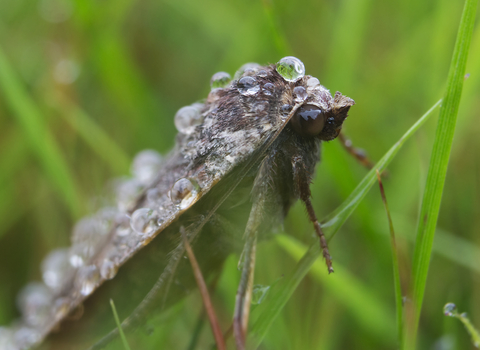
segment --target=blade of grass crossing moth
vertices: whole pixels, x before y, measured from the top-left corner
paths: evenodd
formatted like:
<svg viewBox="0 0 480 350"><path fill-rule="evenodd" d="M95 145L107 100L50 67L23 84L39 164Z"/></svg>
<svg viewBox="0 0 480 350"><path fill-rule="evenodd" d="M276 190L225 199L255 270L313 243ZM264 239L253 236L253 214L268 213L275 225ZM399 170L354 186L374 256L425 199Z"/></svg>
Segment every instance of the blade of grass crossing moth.
<svg viewBox="0 0 480 350"><path fill-rule="evenodd" d="M185 248L182 241L172 252L167 266L162 273L155 284L146 296L133 312L132 314L122 321L121 326L122 330L126 331L129 330L139 323L148 313L152 300L159 296L163 295L162 299L164 304L175 272L181 259L184 256ZM118 335L118 329L114 329L90 347L89 350L97 350L103 348ZM192 232L190 239L193 239L201 228Z"/></svg>
<svg viewBox="0 0 480 350"><path fill-rule="evenodd" d="M203 300L204 306L208 316L217 346L218 350L226 350L225 342L217 317L210 298L208 289L199 266L189 242L186 236L185 230L182 226L180 230L185 248L187 254L191 263L192 269Z"/></svg>
<svg viewBox="0 0 480 350"><path fill-rule="evenodd" d="M279 282L276 286L271 288L270 295L263 303L256 308L252 314L253 323L251 328L252 342L256 347L260 344L269 328L310 268L320 255L321 252L318 247L318 242L315 242L300 260L291 276ZM431 107L388 151L365 177L344 202L326 218L325 222L322 226L326 236L331 239L355 209L376 181L376 171L383 171L392 160L404 144L428 119L439 106L441 102L440 100Z"/></svg>
<svg viewBox="0 0 480 350"><path fill-rule="evenodd" d="M440 111L425 188L418 224L412 271L413 283L412 302L407 310L406 319L407 325L404 343L404 349L415 349L419 321L426 284L434 236L452 144L464 80L465 70L476 14L477 0L466 0L460 23L449 72L447 82L447 87Z"/></svg>
<svg viewBox="0 0 480 350"><path fill-rule="evenodd" d="M427 120L439 106L442 100L439 100L397 141L375 165L374 169L370 170L355 189L351 193L347 199L336 209L323 220L322 228L324 229L326 235L330 240L343 224L376 181L376 170L383 172L404 144Z"/></svg>
<svg viewBox="0 0 480 350"><path fill-rule="evenodd" d="M380 191L387 215L389 226L392 254L393 275L394 279L395 300L397 321L397 328L398 336L399 348L403 347L402 343L403 339L403 315L402 290L400 276L399 265L395 235L393 223L390 213L383 185L381 178L380 172L377 170L376 172L378 180Z"/></svg>
<svg viewBox="0 0 480 350"><path fill-rule="evenodd" d="M130 348L125 336L125 335L122 329L120 322L114 303L112 299L110 299L110 303L114 317L123 345L125 349L126 350L130 350Z"/></svg>
<svg viewBox="0 0 480 350"><path fill-rule="evenodd" d="M126 318L122 323L123 331L131 328L148 313L151 300L163 293L163 304L165 304L166 297L176 269L182 256L184 255L185 249L183 242L180 242L170 255L170 259L167 266L161 274L157 281L141 303L136 308L131 315ZM256 163L257 159L253 159L244 166L239 179L227 190L203 219L198 223L190 225L187 229L189 239L193 240L202 229L204 225L208 222L217 210L233 191L248 171ZM118 330L114 329L93 345L90 349L93 350L102 348L117 336ZM258 202L252 206L252 210L257 215L261 215L260 211L254 209L262 208ZM275 138L275 136L263 146L265 150L271 145ZM290 113L290 118L298 107L297 105ZM253 220L257 226L260 222L260 219ZM250 219L255 217L255 215L250 215L249 222L250 224ZM248 229L248 223L246 232L251 232ZM281 133L281 129L276 132Z"/></svg>

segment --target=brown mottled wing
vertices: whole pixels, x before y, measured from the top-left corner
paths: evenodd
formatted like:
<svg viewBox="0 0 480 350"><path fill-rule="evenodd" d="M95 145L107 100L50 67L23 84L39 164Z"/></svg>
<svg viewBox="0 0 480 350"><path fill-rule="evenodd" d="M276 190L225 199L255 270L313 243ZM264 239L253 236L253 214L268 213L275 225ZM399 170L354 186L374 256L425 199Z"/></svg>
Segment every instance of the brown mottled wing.
<svg viewBox="0 0 480 350"><path fill-rule="evenodd" d="M53 297L57 309L37 329L36 344L62 323L60 334L73 334L63 330L73 327L78 334L82 334L82 324L88 329L88 315L82 316L82 322L63 322L75 310L85 303L85 312L95 313L110 306L107 301L95 302L97 294L110 295L118 304L125 298L138 300L145 296L161 272L157 268L146 277L141 270L149 266L161 266L161 260L167 260L169 251L175 248L178 238L179 220L182 216L182 223L198 221L201 212L191 211L192 207L209 193L220 181L224 181L235 167L242 166L242 170L229 180L225 189L218 190L215 196L217 200L232 186L236 186L284 127L293 111L281 111L282 100L291 100L291 96L285 96L285 82L273 67L264 67L266 74L259 82L258 88L268 82L274 85L274 89L261 96L242 94L235 81L229 87L212 91L204 105L200 107L205 120L190 134L178 134L176 147L164 161L154 181L145 188L135 203L126 213L133 218L137 209L151 208L156 227L146 229L139 234L125 223L125 216L121 214L113 220L112 228L100 244L96 246L92 257L82 262L68 277L63 289ZM192 182L194 187L186 201L172 201L170 191L179 179L186 179ZM120 289L132 285L136 286L135 290L115 290L114 286L121 277L126 281ZM118 269L118 276L111 281L105 282L114 276ZM62 341L54 341L57 347L61 347ZM208 201L216 202L212 195ZM67 342L71 344L72 340L69 335ZM123 267L128 261L130 268ZM147 287L138 289L139 284ZM53 338L62 339L61 335ZM210 263L216 263L214 258ZM150 196L153 191L156 195Z"/></svg>

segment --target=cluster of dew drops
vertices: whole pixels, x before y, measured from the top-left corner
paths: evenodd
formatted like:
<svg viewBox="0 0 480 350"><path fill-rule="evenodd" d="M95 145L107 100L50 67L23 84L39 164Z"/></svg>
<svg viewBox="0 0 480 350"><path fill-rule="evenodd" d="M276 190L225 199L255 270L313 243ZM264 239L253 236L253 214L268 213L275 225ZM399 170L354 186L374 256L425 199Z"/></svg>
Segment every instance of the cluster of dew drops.
<svg viewBox="0 0 480 350"><path fill-rule="evenodd" d="M256 63L247 63L241 67L235 74L233 80L229 74L225 72L218 72L213 75L210 82L211 90L208 100L214 100L219 91L225 88L235 87L244 96L254 96L261 92L266 95L270 95L273 93L274 85L270 83L266 83L261 87L257 77L266 77L268 73L263 67ZM174 122L177 129L182 134L189 135L194 132L196 127L202 124L205 116L201 114L202 103L194 103L193 105L182 107L175 115ZM281 59L276 65L277 72L288 82L295 82L302 78L305 74L305 68L303 63L297 58L290 56ZM295 87L294 92L297 101L306 99L306 90L302 87Z"/></svg>
<svg viewBox="0 0 480 350"><path fill-rule="evenodd" d="M118 268L116 257L105 258L99 265L89 263L100 247L106 242L113 223L117 223L116 235L130 238L133 243L138 242L138 236L148 237L162 225L161 208L138 208L130 216L128 211L140 194L154 179L163 162L162 156L154 150L143 150L135 156L131 169L132 177L126 180L118 181L115 186L115 204L101 209L95 214L81 219L74 227L72 234L72 246L54 250L42 261L41 268L43 282L30 283L22 289L17 298L17 303L22 315L22 322L18 322L12 327L0 327L0 349L12 350L26 348L38 342L41 338L42 328L47 320L59 320L69 312L69 299L60 295L71 277L75 275L74 284L77 291L84 296L90 295L102 279L110 279L114 277ZM213 75L210 82L211 90L209 97L213 98L222 89L235 87L242 95L253 97L260 92L268 95L273 93L274 86L270 82L260 86L257 77L264 77L268 74L259 64L247 63L236 72L233 79L227 72L219 72ZM198 198L199 186L193 179L181 178L175 182L168 194L168 199L181 210L189 207ZM203 124L204 116L201 112L204 105L200 102L179 109L174 118L174 123L180 134L191 135L197 126ZM305 75L305 67L299 59L291 56L280 59L276 66L277 71L287 82L296 82ZM147 190L146 194L148 203L162 202L161 193L154 187ZM302 98L304 91L295 91L296 98Z"/></svg>

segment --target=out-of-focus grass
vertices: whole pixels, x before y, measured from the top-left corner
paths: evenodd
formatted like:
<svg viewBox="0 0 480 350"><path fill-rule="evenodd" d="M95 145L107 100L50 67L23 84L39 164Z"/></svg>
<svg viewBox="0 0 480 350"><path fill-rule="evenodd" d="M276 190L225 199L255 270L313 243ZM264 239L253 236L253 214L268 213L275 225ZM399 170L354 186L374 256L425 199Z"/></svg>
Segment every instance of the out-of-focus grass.
<svg viewBox="0 0 480 350"><path fill-rule="evenodd" d="M416 344L418 328L428 275L434 238L450 156L465 76L466 65L475 21L478 0L466 0L459 27L448 76L446 92L443 99L434 141L421 209L417 227L417 234L412 269L412 303L406 307L406 334L402 349L413 349Z"/></svg>
<svg viewBox="0 0 480 350"><path fill-rule="evenodd" d="M107 180L126 173L121 149L130 157L147 146L165 153L174 143L173 115L178 108L207 96L211 74L221 70L232 73L245 62L273 63L286 54L297 56L305 63L308 72L333 91L339 90L356 101L345 124L345 131L355 144L365 149L377 161L420 115L442 97L463 3L448 1L304 1L300 3L281 1L250 2L196 1L126 1L118 2L41 0L0 2L0 47L23 91L39 115L38 121L50 135L37 141L41 149L53 141L72 186L79 194L78 213L92 206L90 199L100 194ZM449 339L455 348L467 348L471 342L461 327L449 328L439 310L451 299L475 321L480 319L479 255L472 253L480 248L480 146L478 117L480 82L480 26L475 27L465 83L438 222L438 233L434 246L419 327L419 348L432 348ZM9 93L2 84L0 108L0 323L5 324L15 317L14 295L27 280L40 279L39 262L50 249L68 244L71 227L76 217L67 200L70 192L57 189L65 185L49 172L30 137L42 130L24 131L36 124L21 124L8 98ZM263 349L395 348L395 334L380 340L378 318L366 327L354 314L353 303L343 303L325 280L308 274L264 337ZM354 279L381 303L394 309L393 281L387 222L378 192L370 192L331 242L330 249L336 263ZM426 177L436 122L428 121L389 166L390 177L384 181L396 228L401 271L410 271L414 230ZM346 154L336 141L324 145L323 158L312 186L314 207L321 218L344 201L365 175L365 170ZM199 314L200 297L193 295L184 302L148 321L149 334L139 348L186 348ZM295 263L274 240L260 244L255 283L270 285L294 269ZM213 300L226 328L231 317L238 276L235 256L224 272ZM311 227L301 205L293 206L283 228L299 242L310 243ZM73 110L55 102L57 97L81 110L95 128L91 133L68 122ZM213 341L209 331L204 328L199 341L205 347ZM402 282L409 287L408 274L401 274ZM104 141L110 139L112 151L106 151Z"/></svg>
<svg viewBox="0 0 480 350"><path fill-rule="evenodd" d="M405 143L426 121L440 104L439 100L434 106L427 111L388 151L369 172L344 202L325 219L322 227L330 241L336 233L337 233L374 184L379 173L385 170L388 165L395 157ZM254 341L258 346L272 323L291 296L312 265L316 262L321 255L321 251L318 247L318 242L315 242L304 255L293 273L285 278L281 285L273 289L275 294L263 305L259 309L257 313L252 314L254 321L252 325L252 329L254 336ZM350 279L346 278L331 283L336 283L337 294L342 294L338 289L351 289L351 293L344 295L343 302L348 303L350 298L355 305L354 310L357 315L369 315L371 322L382 320L382 326L377 327L378 335L388 333L392 335L392 331L382 327L387 325L386 309L376 305L375 297L369 296ZM300 247L289 253L298 258L301 253ZM395 269L398 272L398 259L394 259ZM280 240L280 244L284 247L288 245L284 240ZM394 298L402 297L397 293ZM328 275L323 274L323 279Z"/></svg>
<svg viewBox="0 0 480 350"><path fill-rule="evenodd" d="M115 305L112 299L110 299L110 303L112 310L113 315L116 323L123 346L125 350L130 350L130 348L127 341L124 333L121 326L121 321L120 321L116 310Z"/></svg>

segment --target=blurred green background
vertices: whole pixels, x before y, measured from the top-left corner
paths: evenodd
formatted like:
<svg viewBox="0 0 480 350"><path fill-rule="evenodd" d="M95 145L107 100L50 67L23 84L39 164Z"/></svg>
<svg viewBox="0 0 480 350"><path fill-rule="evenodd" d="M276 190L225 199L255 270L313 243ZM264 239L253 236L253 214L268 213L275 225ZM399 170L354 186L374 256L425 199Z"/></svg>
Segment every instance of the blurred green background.
<svg viewBox="0 0 480 350"><path fill-rule="evenodd" d="M366 150L373 160L378 160L421 115L442 97L463 1L370 0L314 1L197 1L19 0L0 3L0 324L6 324L16 317L15 295L25 282L40 278L39 263L49 250L69 244L70 230L75 221L97 207L108 179L128 174L130 160L137 151L150 147L165 154L173 145L176 131L172 120L177 109L207 96L210 77L217 71L233 72L246 62L275 63L283 56L294 55L303 61L309 74L315 76L333 92L338 90L357 101L343 129L356 145ZM396 349L394 294L388 225L378 188L374 188L330 244L337 273L320 281L310 275L303 281L270 330L261 349ZM476 25L467 70L471 75L465 83L420 325L419 349L472 349L468 334L457 320L442 316L443 304L453 301L480 328L480 119L480 26ZM414 235L436 122L435 116L405 146L389 168L389 176L384 183L397 234L404 287L408 285ZM324 146L323 158L313 184L313 202L319 218L325 216L341 203L367 172L334 141ZM155 331L136 348L186 348L200 309L200 297L193 295L158 319L149 321ZM293 269L295 262L274 240L260 244L255 282L268 286ZM238 257L228 262L216 295L216 307L227 321L232 313L237 280L227 272L234 269ZM295 205L284 224L284 231L306 243L311 242L312 229L301 205ZM338 293L326 284L337 277L347 293ZM199 343L205 348L212 342L211 331L204 329ZM367 295L355 303L348 295Z"/></svg>

